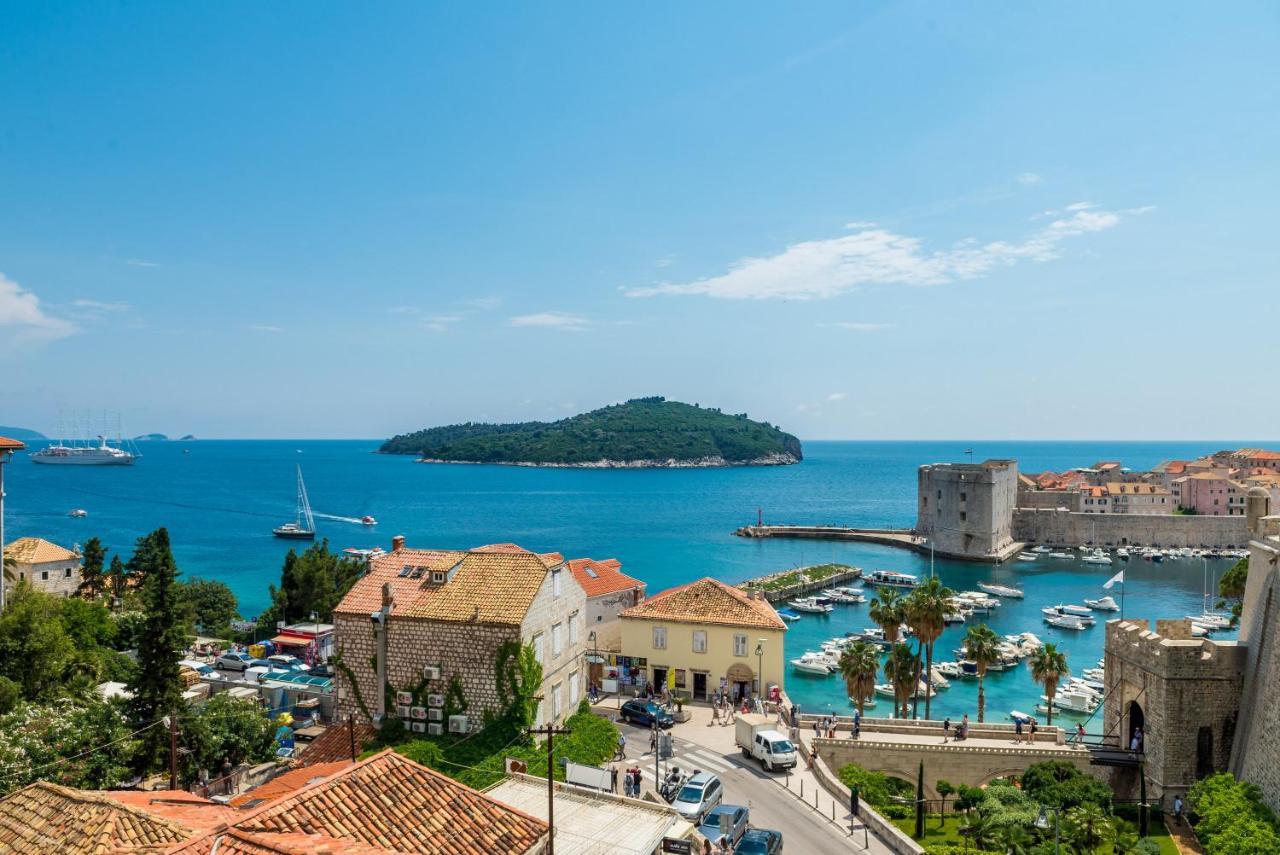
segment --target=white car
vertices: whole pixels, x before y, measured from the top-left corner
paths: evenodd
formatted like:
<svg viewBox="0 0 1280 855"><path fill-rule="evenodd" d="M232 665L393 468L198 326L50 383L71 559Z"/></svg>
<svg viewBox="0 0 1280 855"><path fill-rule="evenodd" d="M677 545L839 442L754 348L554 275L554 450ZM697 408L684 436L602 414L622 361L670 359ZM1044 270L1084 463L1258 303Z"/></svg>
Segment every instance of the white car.
<svg viewBox="0 0 1280 855"><path fill-rule="evenodd" d="M715 774L701 772L689 779L679 791L672 805L681 816L695 825L700 825L706 814L723 802L723 785Z"/></svg>
<svg viewBox="0 0 1280 855"><path fill-rule="evenodd" d="M308 672L311 668L301 660L295 656L286 654L275 654L266 658L276 670Z"/></svg>

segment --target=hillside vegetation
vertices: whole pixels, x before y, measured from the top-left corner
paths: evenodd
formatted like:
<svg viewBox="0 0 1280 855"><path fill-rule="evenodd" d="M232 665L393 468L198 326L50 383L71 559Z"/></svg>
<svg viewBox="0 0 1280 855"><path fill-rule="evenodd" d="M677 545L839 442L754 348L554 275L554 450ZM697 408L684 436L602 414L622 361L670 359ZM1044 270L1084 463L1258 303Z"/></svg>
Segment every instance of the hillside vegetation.
<svg viewBox="0 0 1280 855"><path fill-rule="evenodd" d="M603 465L703 465L780 464L798 462L802 457L799 439L768 424L698 406L653 397L636 399L550 423L483 424L471 423L432 428L397 436L382 444L381 453L416 454L427 461L580 466Z"/></svg>

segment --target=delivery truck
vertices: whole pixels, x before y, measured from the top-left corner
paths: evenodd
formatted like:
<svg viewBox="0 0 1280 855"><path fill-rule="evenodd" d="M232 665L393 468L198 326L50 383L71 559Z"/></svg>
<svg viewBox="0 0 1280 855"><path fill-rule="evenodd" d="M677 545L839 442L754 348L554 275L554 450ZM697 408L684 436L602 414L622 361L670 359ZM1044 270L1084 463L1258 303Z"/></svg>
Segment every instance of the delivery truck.
<svg viewBox="0 0 1280 855"><path fill-rule="evenodd" d="M736 730L736 741L743 753L744 757L757 759L765 771L770 771L795 767L797 760L796 748L785 735L777 729L770 717L756 714L738 715L735 726Z"/></svg>

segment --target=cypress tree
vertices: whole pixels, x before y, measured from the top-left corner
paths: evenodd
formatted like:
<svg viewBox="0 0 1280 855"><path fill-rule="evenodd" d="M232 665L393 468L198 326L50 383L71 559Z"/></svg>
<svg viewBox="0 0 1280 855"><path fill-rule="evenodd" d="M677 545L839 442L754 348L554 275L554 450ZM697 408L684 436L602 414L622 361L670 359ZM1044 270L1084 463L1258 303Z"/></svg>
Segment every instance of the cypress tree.
<svg viewBox="0 0 1280 855"><path fill-rule="evenodd" d="M119 555L112 555L111 560L111 566L107 571L107 580L111 586L111 599L116 600L123 600L125 591L129 590L129 571L121 560Z"/></svg>
<svg viewBox="0 0 1280 855"><path fill-rule="evenodd" d="M106 556L106 551L99 538L94 537L85 542L82 552L81 582L78 591L80 595L90 599L98 599L103 593L106 587L106 580L104 576L104 567Z"/></svg>
<svg viewBox="0 0 1280 855"><path fill-rule="evenodd" d="M140 580L144 622L138 649L138 667L129 688L133 695L129 708L133 726L139 728L149 725L167 715L178 715L184 708L179 679L179 656L185 644L185 606L177 582L178 570L172 555L167 529L161 528L138 540L136 550L127 565L128 572ZM142 734L137 763L139 770L144 772L162 764L169 747L167 730L162 726L156 726Z"/></svg>

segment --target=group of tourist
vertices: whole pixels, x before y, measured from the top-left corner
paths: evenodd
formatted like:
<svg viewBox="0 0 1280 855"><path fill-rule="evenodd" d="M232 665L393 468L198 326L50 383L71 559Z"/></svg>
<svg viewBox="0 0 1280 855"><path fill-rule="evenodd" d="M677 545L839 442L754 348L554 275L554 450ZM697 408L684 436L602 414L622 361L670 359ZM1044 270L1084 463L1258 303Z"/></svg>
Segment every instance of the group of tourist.
<svg viewBox="0 0 1280 855"><path fill-rule="evenodd" d="M943 726L944 736L943 741L945 744L949 740L957 742L967 739L970 726L968 714L965 713L961 721L954 729L953 734L950 717L946 717L943 722ZM1017 734L1021 733L1021 724L1019 721Z"/></svg>

